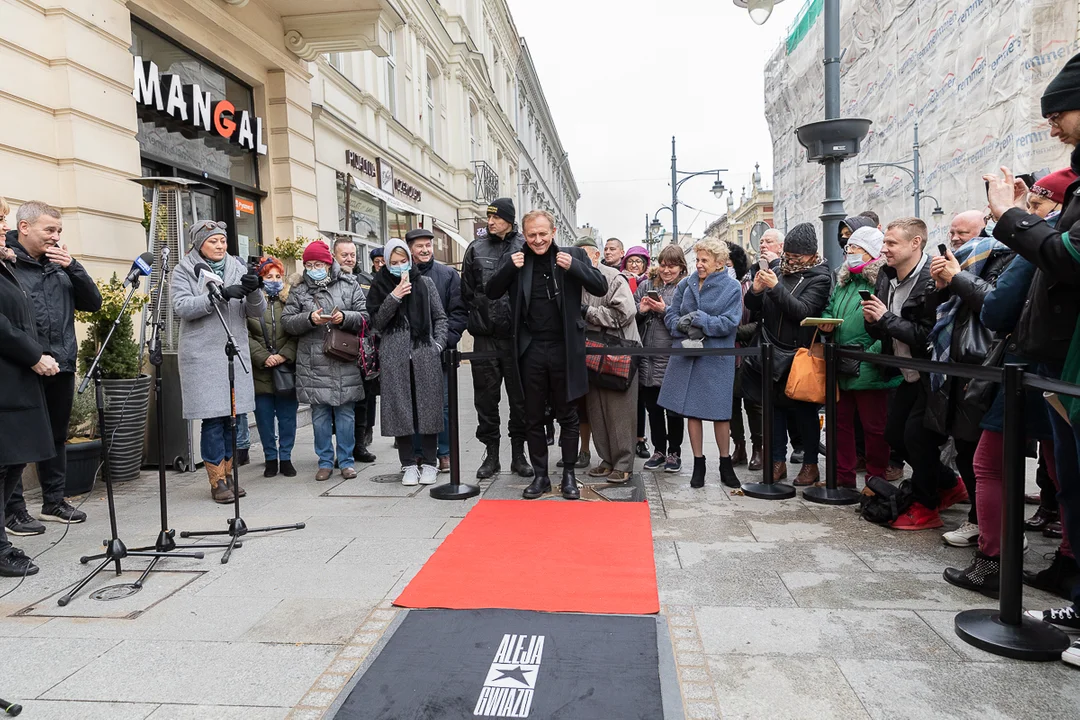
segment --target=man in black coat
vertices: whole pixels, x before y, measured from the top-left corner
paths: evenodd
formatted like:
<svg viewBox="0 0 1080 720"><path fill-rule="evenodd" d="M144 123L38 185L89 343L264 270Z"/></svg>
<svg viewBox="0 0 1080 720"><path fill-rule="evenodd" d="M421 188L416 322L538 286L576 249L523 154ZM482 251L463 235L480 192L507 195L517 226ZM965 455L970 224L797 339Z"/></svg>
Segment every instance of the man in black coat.
<svg viewBox="0 0 1080 720"><path fill-rule="evenodd" d="M474 352L500 352L501 356L495 359L478 359L471 362L474 390L474 404L477 415L476 437L487 449L476 475L477 479L487 479L500 472L500 442L501 426L499 408L504 383L508 397L509 413L508 433L512 447L512 471L523 477L532 477L534 471L525 457L525 414L521 383L516 379L517 365L509 298L491 299L487 293L487 285L505 255L520 251L525 240L515 227L515 208L511 198L497 198L488 208L488 229L485 235L474 240L465 252L462 265L461 290L463 300L469 312L468 329L474 340Z"/></svg>
<svg viewBox="0 0 1080 720"><path fill-rule="evenodd" d="M926 224L916 218L901 218L888 225L883 245L887 265L879 275L874 296L862 303L865 324L869 336L882 341L882 354L929 360L928 336L936 321L936 306L927 300L935 296L935 283L930 273L931 261L924 251L927 234ZM896 530L917 530L940 528L943 524L938 511L965 499L968 495L954 473L940 462L940 448L948 438L928 429L925 422L930 379L917 371L905 369L902 373L904 378L890 405L885 434L890 446L912 466L912 485L914 502L907 512L890 525Z"/></svg>
<svg viewBox="0 0 1080 720"><path fill-rule="evenodd" d="M561 248L554 243L556 231L554 215L546 211L533 211L524 216L522 225L527 243L521 250L504 256L498 269L487 285L487 296L496 300L509 292L513 332L519 363L519 380L523 385L526 437L534 473L534 480L522 495L527 499L535 499L551 489L548 467L548 454L544 424L545 407L550 403L561 428L560 442L564 467L561 488L562 496L567 499L579 499L574 467L578 454L579 423L575 401L588 392L588 376L585 360L585 321L583 317L583 291L598 296L606 295L608 283L602 273L594 267L585 251L579 248Z"/></svg>
<svg viewBox="0 0 1080 720"><path fill-rule="evenodd" d="M456 347L466 327L468 312L462 300L460 275L451 268L435 260L433 242L435 236L431 230L421 228L407 232L405 239L412 255L412 262L422 275L432 280L439 294L448 321L447 338L447 350ZM437 445L439 472L449 472L449 423L448 400L444 377L444 417L443 430L438 434ZM414 435L413 441L416 457L422 455L419 435Z"/></svg>
<svg viewBox="0 0 1080 720"><path fill-rule="evenodd" d="M23 289L30 297L36 321L38 340L45 354L51 355L59 364L59 373L43 379L56 457L36 464L43 497L39 520L76 523L85 521L87 515L68 504L64 497L66 481L66 441L75 385L75 375L78 349L74 323L74 311L95 312L102 306L102 297L93 280L79 262L74 260L60 241L62 222L60 211L42 202L30 201L20 206L17 213L17 230L7 233L7 244L16 254L14 273ZM28 513L20 482L6 506L8 532L23 535L44 533L44 527L33 521Z"/></svg>
<svg viewBox="0 0 1080 720"><path fill-rule="evenodd" d="M4 505L21 480L22 472L28 462L39 462L54 457L55 451L41 378L59 373L59 365L51 355L46 355L38 341L29 298L13 274L14 254L5 244L5 238L0 235L0 379L0 423L5 430L4 442L0 443L0 576L19 577L37 573L38 569L22 551L12 546L5 530ZM4 199L0 198L0 231L6 231Z"/></svg>

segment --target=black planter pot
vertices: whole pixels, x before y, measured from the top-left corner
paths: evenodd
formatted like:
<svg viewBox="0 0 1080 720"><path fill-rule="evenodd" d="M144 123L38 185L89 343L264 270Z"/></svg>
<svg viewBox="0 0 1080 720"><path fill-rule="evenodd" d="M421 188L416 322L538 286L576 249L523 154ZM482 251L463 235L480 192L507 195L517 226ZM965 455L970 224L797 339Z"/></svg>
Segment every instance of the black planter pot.
<svg viewBox="0 0 1080 720"><path fill-rule="evenodd" d="M91 490L101 462L102 446L100 439L82 443L71 443L66 445L66 453L67 467L65 491L65 496L70 497L87 493Z"/></svg>
<svg viewBox="0 0 1080 720"><path fill-rule="evenodd" d="M139 477L142 462L151 384L151 377L144 374L135 379L115 380L107 379L102 381L105 404L105 415L102 440L108 443L109 474L112 481L120 482L133 480Z"/></svg>

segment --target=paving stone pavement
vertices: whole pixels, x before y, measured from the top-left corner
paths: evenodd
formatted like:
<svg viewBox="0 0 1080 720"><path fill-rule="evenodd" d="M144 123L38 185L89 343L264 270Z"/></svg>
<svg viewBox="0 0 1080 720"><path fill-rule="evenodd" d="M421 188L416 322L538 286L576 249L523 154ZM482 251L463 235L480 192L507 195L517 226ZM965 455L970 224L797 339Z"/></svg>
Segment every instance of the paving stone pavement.
<svg viewBox="0 0 1080 720"><path fill-rule="evenodd" d="M375 481L398 469L389 439L378 438L372 449L380 460L353 479L316 483L310 427L301 429L295 454L299 477L263 479L258 445L243 473L243 515L250 527L303 521L307 529L247 537L228 565L220 565L221 550L208 549L205 558L163 560L138 594L113 601L91 599L97 588L132 582L146 561L125 561L122 579L105 572L64 609L54 599L88 570L77 561L109 534L104 489L98 487L82 504L90 520L69 530L52 523L44 536L15 539L43 569L23 582L0 578L0 696L24 704L26 718L271 720L321 718L356 671L376 655L384 634L403 613L390 603L476 501L439 502L422 489ZM773 502L732 495L721 486L714 457L704 490L690 490L688 470L678 475L641 473L639 486L650 503L660 598L685 718L1026 718L1076 718L1080 704L1080 673L1060 663L1030 664L1001 659L964 644L951 629L957 611L992 605L986 598L954 588L940 578L945 565L965 566L971 551L945 547L938 532L896 533L865 523L848 507L824 507L797 499ZM179 530L224 528L232 509L210 503L204 475L169 473L170 523ZM159 524L156 472L116 488L120 533L129 548L154 542ZM470 371L462 368L462 478L471 478L482 456L473 434ZM513 497L526 482L506 476L481 484L489 497ZM1040 569L1055 546L1033 533L1025 565ZM1058 606L1059 599L1025 588L1026 607ZM963 521L966 505L945 512L946 528Z"/></svg>

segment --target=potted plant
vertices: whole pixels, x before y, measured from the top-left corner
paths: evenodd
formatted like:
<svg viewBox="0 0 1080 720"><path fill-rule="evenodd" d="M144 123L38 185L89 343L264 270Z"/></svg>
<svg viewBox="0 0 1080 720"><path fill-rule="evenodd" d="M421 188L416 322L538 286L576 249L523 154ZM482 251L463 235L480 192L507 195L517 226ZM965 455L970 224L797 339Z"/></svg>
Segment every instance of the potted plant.
<svg viewBox="0 0 1080 720"><path fill-rule="evenodd" d="M90 491L98 474L101 458L101 441L97 436L97 426L96 403L93 395L90 391L75 395L68 427L68 438L66 448L67 466L65 496L69 497L84 494Z"/></svg>
<svg viewBox="0 0 1080 720"><path fill-rule="evenodd" d="M286 276L293 274L296 270L296 261L301 260L304 248L309 240L299 235L296 239L286 238L275 238L274 243L264 246L264 254L274 257L281 261L286 272Z"/></svg>
<svg viewBox="0 0 1080 720"><path fill-rule="evenodd" d="M118 323L112 337L99 362L105 403L104 425L99 435L108 445L109 474L112 481L128 481L138 477L141 469L151 383L150 375L140 372L140 347L134 336L132 316L147 303L148 296L137 292ZM76 319L88 326L87 336L79 348L79 371L85 375L120 312L127 292L115 273L108 281L96 281L104 302L98 312L76 312ZM94 395L88 390L92 404Z"/></svg>

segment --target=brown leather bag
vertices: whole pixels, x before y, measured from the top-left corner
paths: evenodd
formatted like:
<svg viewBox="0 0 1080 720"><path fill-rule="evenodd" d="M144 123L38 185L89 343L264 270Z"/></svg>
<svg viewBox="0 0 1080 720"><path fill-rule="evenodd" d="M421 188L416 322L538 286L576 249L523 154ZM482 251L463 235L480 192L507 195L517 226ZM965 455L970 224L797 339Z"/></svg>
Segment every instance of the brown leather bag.
<svg viewBox="0 0 1080 720"><path fill-rule="evenodd" d="M324 338L323 349L324 354L342 361L356 363L360 354L360 340L357 334L348 332L334 327L330 327Z"/></svg>

